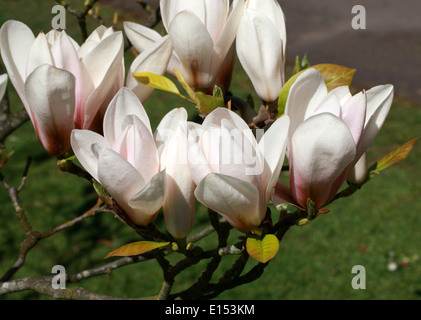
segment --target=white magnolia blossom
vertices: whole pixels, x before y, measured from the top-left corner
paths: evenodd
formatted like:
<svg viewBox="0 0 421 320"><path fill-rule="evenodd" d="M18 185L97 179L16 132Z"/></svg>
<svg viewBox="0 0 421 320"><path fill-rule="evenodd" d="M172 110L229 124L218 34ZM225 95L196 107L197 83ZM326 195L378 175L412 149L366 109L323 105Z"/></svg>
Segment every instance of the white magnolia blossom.
<svg viewBox="0 0 421 320"><path fill-rule="evenodd" d="M208 115L201 126L191 130L189 134L189 163L192 177L197 186L195 193L197 200L209 208L224 216L231 225L243 232L252 232L258 230L266 214L267 207L273 195L273 190L281 170L285 155L286 141L289 125L289 118L284 116L274 122L269 129L258 142L244 120L235 113L225 108L218 108Z"/></svg>
<svg viewBox="0 0 421 320"><path fill-rule="evenodd" d="M389 111L393 98L393 85L387 85L377 86L352 96L347 86L342 86L328 92L322 76L316 69L311 68L301 73L291 87L286 106L285 113L290 117L291 123L288 136L288 149L287 154L290 167L290 189L278 182L276 196L279 202L289 202L301 208L306 208L308 199L312 200L318 209L330 201L357 165L358 175L367 170L365 166L365 152L381 128Z"/></svg>
<svg viewBox="0 0 421 320"><path fill-rule="evenodd" d="M40 141L46 150L52 154L59 156L66 152L70 146L70 133L73 128L96 128L101 121L106 108L114 95L122 86L124 81L123 38L121 32L114 32L112 28L98 27L81 46L63 31L52 30L46 34L40 32L36 38L29 27L19 21L9 20L0 28L0 52L11 81L24 105L33 124Z"/></svg>
<svg viewBox="0 0 421 320"><path fill-rule="evenodd" d="M191 179L187 162L187 113L185 109L174 109L163 118L156 131L154 136L152 132L149 119L142 104L133 92L127 88L122 88L111 102L104 118L103 130L104 136L89 130L73 130L71 138L71 143L75 154L82 165L105 189L124 211L133 223L140 226L145 226L154 221L160 208L163 206L167 229L176 238L183 238L191 231L194 222L195 202L193 191L194 185Z"/></svg>
<svg viewBox="0 0 421 320"><path fill-rule="evenodd" d="M246 0L235 0L230 7L230 0L197 0L193 1L181 0L160 0L162 20L165 28L171 40L174 50L172 57L168 64L167 73L174 74L174 67L180 70L188 83L195 88L207 88L215 84L222 85L231 74L235 55L232 49L238 26L246 4ZM125 22L124 27L129 40L138 52L142 52L161 39L161 35L153 30L132 22Z"/></svg>
<svg viewBox="0 0 421 320"><path fill-rule="evenodd" d="M241 63L252 83L258 96L265 102L271 102L277 100L280 92L285 81L285 66L286 44L287 40L286 35L286 28L284 15L279 3L275 0L249 0L247 8L241 20L238 30L236 41L236 47L238 56Z"/></svg>

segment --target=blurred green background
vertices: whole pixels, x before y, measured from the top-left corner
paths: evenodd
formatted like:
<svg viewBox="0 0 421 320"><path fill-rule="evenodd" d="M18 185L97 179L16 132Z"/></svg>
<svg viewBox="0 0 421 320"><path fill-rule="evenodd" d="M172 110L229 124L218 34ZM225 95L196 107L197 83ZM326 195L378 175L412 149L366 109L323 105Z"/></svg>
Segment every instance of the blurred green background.
<svg viewBox="0 0 421 320"><path fill-rule="evenodd" d="M421 299L421 214L421 187L419 158L421 154L420 142L417 141L411 154L406 160L387 169L351 197L338 200L329 206L330 212L303 227L294 227L286 234L275 259L270 263L262 277L255 282L224 292L216 299ZM15 151L2 172L11 184L18 186L28 156L32 158L27 184L20 194L20 201L34 230L43 232L79 216L96 203L96 195L90 183L58 170L56 160L45 152L38 142L31 123L27 122L7 138L5 152ZM137 235L110 214L103 213L82 222L41 242L28 254L26 264L15 274L14 279L38 275L49 275L53 266L59 264L64 266L69 274L101 265L109 261L103 259L106 254L124 244L138 240ZM156 295L162 285L162 275L157 263L152 261L128 266L114 271L109 275L93 278L71 286L81 286L88 290L108 295L128 298ZM421 134L421 106L397 94L388 118L382 130L368 151L369 165L395 148ZM16 260L24 233L16 217L6 190L0 185L0 275L4 274ZM42 30L46 32L51 29L51 9L56 3L52 1L0 1L0 25L12 18L28 24L35 34ZM155 91L144 105L154 128L165 113L175 107L186 107L191 118L196 116L194 106L169 94ZM237 62L231 90L244 100L253 88ZM184 288L200 276L205 264L201 263L177 278L176 289ZM363 265L366 271L366 290L354 290L350 284L354 275L351 271L354 265ZM0 299L49 299L49 297L27 291L0 297ZM67 12L67 32L80 43L81 37L74 17ZM106 24L111 25L114 11L100 4L99 12ZM9 82L8 93L14 111L23 106ZM196 231L208 222L204 210L198 210ZM118 29L124 19L136 21L132 13L119 11ZM387 266L391 259L401 266L395 271L389 271ZM230 266L236 257L224 257L221 267ZM90 32L97 26L97 21L88 18ZM133 53L126 52L126 68L133 59ZM80 9L82 1L68 1L73 6ZM238 235L234 232L230 239L234 244ZM214 236L205 241L214 241Z"/></svg>

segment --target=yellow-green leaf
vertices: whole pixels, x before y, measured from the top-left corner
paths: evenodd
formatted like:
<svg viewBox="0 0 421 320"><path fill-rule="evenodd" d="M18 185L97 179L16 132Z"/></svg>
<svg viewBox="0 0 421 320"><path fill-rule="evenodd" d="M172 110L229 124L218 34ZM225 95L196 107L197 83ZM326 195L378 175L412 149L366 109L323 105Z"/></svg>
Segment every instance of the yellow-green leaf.
<svg viewBox="0 0 421 320"><path fill-rule="evenodd" d="M319 71L322 75L326 85L329 92L339 86L350 86L356 69L353 69L339 65L333 64L319 64L311 67Z"/></svg>
<svg viewBox="0 0 421 320"><path fill-rule="evenodd" d="M137 241L139 242L135 242L127 244L109 253L105 258L108 258L114 256L132 256L142 254L149 251L162 247L166 246L170 244L170 242L163 242L143 241Z"/></svg>
<svg viewBox="0 0 421 320"><path fill-rule="evenodd" d="M178 69L174 68L174 73L177 79L187 93L189 97L193 100L194 103L197 103L197 99L195 91L191 88Z"/></svg>
<svg viewBox="0 0 421 320"><path fill-rule="evenodd" d="M260 262L265 263L275 257L275 256L279 249L279 240L275 235L271 234L266 234L263 239L259 239L251 237L248 237L246 243L246 249L249 255L255 259Z"/></svg>
<svg viewBox="0 0 421 320"><path fill-rule="evenodd" d="M401 146L395 149L391 152L382 158L378 161L375 170L378 172L387 168L390 166L407 158L411 151L417 138L416 138L407 142Z"/></svg>
<svg viewBox="0 0 421 320"><path fill-rule="evenodd" d="M181 94L178 89L176 85L168 78L167 77L148 72L136 72L138 73L133 73L134 78L139 82L143 84L154 88L172 93L181 96Z"/></svg>
<svg viewBox="0 0 421 320"><path fill-rule="evenodd" d="M208 114L214 110L219 107L225 107L224 100L224 99L217 96L213 96L207 95L201 92L197 92L196 95L198 101L197 106L198 111L203 114Z"/></svg>

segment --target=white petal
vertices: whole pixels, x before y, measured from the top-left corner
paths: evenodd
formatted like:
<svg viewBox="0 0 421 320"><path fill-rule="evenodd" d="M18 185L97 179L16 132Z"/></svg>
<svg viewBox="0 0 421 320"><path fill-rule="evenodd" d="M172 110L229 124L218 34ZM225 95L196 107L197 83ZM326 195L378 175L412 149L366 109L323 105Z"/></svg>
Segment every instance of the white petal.
<svg viewBox="0 0 421 320"><path fill-rule="evenodd" d="M71 132L74 128L73 117L75 105L75 78L70 72L53 67L49 65L42 65L32 72L25 83L25 94L30 104L35 129L40 140L45 149L50 153L57 156L61 155L67 151L70 147L70 136Z"/></svg>
<svg viewBox="0 0 421 320"><path fill-rule="evenodd" d="M71 144L73 151L77 158L80 163L83 167L95 180L99 181L98 176L98 161L97 156L93 153L92 149L92 145L96 144L102 147L106 147L106 143L104 137L95 132L88 130L82 130L74 129L71 134Z"/></svg>
<svg viewBox="0 0 421 320"><path fill-rule="evenodd" d="M390 110L393 101L394 91L394 87L391 85L380 85L382 86L377 86L371 89L366 92L367 100L367 113L365 123L364 131L362 135L361 140L358 146L357 158L359 158L366 150L372 142L377 135L383 124Z"/></svg>
<svg viewBox="0 0 421 320"><path fill-rule="evenodd" d="M139 118L132 114L128 114L125 118L122 124L122 128L123 130L121 134L112 146L112 149L117 152L142 174L145 181L149 181L153 175L155 175L159 170L159 158L154 139L146 126Z"/></svg>
<svg viewBox="0 0 421 320"><path fill-rule="evenodd" d="M170 25L169 34L173 45L183 66L183 75L188 83L195 88L200 88L209 86L214 76L213 71L218 72L217 68L211 64L212 60L212 55L214 44L205 26L196 15L189 11L182 11L175 16Z"/></svg>
<svg viewBox="0 0 421 320"><path fill-rule="evenodd" d="M146 126L152 135L152 131L149 118L142 104L134 93L127 88L123 87L118 92L110 103L104 117L104 136L109 146L113 146L117 139L122 133L124 129L123 123L127 115L136 115Z"/></svg>
<svg viewBox="0 0 421 320"><path fill-rule="evenodd" d="M163 154L163 162L167 175L168 189L168 193L163 207L166 226L168 231L176 238L183 238L192 230L195 216L195 200L194 193L195 185L192 180L189 167L187 160L188 145L187 138L187 123L185 120L183 125L179 124L177 129L173 133L172 137L166 142L166 149Z"/></svg>
<svg viewBox="0 0 421 320"><path fill-rule="evenodd" d="M215 211L224 216L231 225L242 232L249 232L257 228L261 223L265 215L266 211L261 212L259 208L259 198L257 188L249 183L233 177L215 173L211 173L200 182L195 191L195 195L198 201L207 207Z"/></svg>
<svg viewBox="0 0 421 320"><path fill-rule="evenodd" d="M165 36L154 43L139 55L135 59L130 67L126 81L126 86L134 92L143 103L153 91L153 88L140 83L133 77L133 73L138 72L149 72L160 75L163 75L167 69L167 67L172 56L173 48L169 36Z"/></svg>
<svg viewBox="0 0 421 320"><path fill-rule="evenodd" d="M265 15L258 11L250 9L247 9L240 23L238 30L236 43L238 56L243 67L252 82L258 96L263 100L269 102L275 101L278 97L283 85L283 67L284 61L283 44L279 34L274 25Z"/></svg>
<svg viewBox="0 0 421 320"><path fill-rule="evenodd" d="M167 195L167 182L165 169L152 177L152 179L146 184L142 190L133 196L131 198L129 202L130 207L134 210L135 213L132 219L137 225L145 226L146 225L154 220L165 199Z"/></svg>
<svg viewBox="0 0 421 320"><path fill-rule="evenodd" d="M178 13L183 11L188 10L193 14L197 16L197 18L205 25L206 13L205 0L197 0L193 1L189 0L161 0L160 3L162 19L165 28L169 33L170 25L174 18Z"/></svg>
<svg viewBox="0 0 421 320"><path fill-rule="evenodd" d="M289 117L285 115L275 121L266 132L258 144L260 153L264 155L265 165L266 169L263 178L265 190L265 199L267 203L272 195L272 191L278 179L284 162L289 128Z"/></svg>
<svg viewBox="0 0 421 320"><path fill-rule="evenodd" d="M28 58L26 64L26 78L31 73L37 68L42 65L45 64L53 65L53 62L46 36L44 33L39 33L32 45L31 49L28 53Z"/></svg>
<svg viewBox="0 0 421 320"><path fill-rule="evenodd" d="M336 183L336 179L341 175L349 164L354 160L356 152L356 148L354 140L351 133L346 125L343 121L329 113L324 113L311 117L301 124L296 130L292 139L291 147L292 149L292 175L290 180L292 193L300 206L306 207L306 202L308 198L312 199L318 208L329 202L332 191L332 186Z"/></svg>
<svg viewBox="0 0 421 320"><path fill-rule="evenodd" d="M293 134L298 125L313 114L316 109L327 94L327 89L322 76L318 71L312 68L310 68L299 75L293 85L291 86L285 109L285 113L291 118L289 137L292 137Z"/></svg>
<svg viewBox="0 0 421 320"><path fill-rule="evenodd" d="M179 127L187 124L187 119L188 115L186 110L183 108L175 108L166 114L159 124L155 132L154 137L158 150L162 151L164 146L174 135Z"/></svg>
<svg viewBox="0 0 421 320"><path fill-rule="evenodd" d="M136 223L137 218L133 209L129 204L130 199L141 190L145 186L145 182L143 178L133 166L128 163L125 159L111 149L94 144L93 147L93 151L97 154L98 160L98 179L101 184L111 196L128 215L133 222Z"/></svg>
<svg viewBox="0 0 421 320"><path fill-rule="evenodd" d="M115 84L120 82L119 80L123 57L123 38L121 32L116 32L101 41L82 61L90 76L95 87L95 90L90 94L86 103L84 115L85 119L84 118L83 128L89 128L102 104L106 101L107 105L111 99L119 88L115 90Z"/></svg>
<svg viewBox="0 0 421 320"><path fill-rule="evenodd" d="M127 21L124 21L123 24L126 35L130 42L137 52L141 53L156 42L162 38L160 34L154 30L139 24Z"/></svg>
<svg viewBox="0 0 421 320"><path fill-rule="evenodd" d="M8 73L11 81L24 105L27 109L29 116L31 117L24 93L24 85L26 78L26 67L28 54L35 39L35 37L29 27L19 21L9 20L3 24L0 30L0 51L3 62L6 67ZM19 42L15 40L19 38Z"/></svg>

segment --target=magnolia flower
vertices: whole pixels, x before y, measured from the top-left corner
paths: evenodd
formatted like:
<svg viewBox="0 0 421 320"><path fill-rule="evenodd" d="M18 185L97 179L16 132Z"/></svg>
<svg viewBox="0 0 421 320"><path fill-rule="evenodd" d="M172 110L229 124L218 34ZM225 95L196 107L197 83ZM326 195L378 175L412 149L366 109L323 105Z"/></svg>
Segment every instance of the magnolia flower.
<svg viewBox="0 0 421 320"><path fill-rule="evenodd" d="M124 211L133 223L140 226L145 226L154 220L165 199L167 192L167 183L165 170L160 170L159 156L150 125L149 119L142 105L136 96L128 88L122 88L112 100L105 114L103 126L104 136L89 130L73 130L71 136L71 145L76 156L83 167L97 180Z"/></svg>
<svg viewBox="0 0 421 320"><path fill-rule="evenodd" d="M289 118L285 116L275 121L258 143L244 120L235 113L226 108L218 108L208 115L200 128L192 129L189 134L189 164L193 180L197 185L195 195L198 201L225 217L230 224L242 232L250 232L257 231L265 216L268 204L272 197L274 187L279 175L284 159L289 122Z"/></svg>
<svg viewBox="0 0 421 320"><path fill-rule="evenodd" d="M82 165L107 191L125 212L133 223L140 226L145 226L153 221L162 205L167 229L175 238L184 238L193 228L195 213L194 183L191 178L187 161L187 111L182 108L175 109L168 113L161 121L153 136L149 119L140 101L132 91L126 88L122 88L111 102L104 118L104 136L88 130L73 130L71 138L71 144L76 155Z"/></svg>
<svg viewBox="0 0 421 320"><path fill-rule="evenodd" d="M197 0L193 1L181 0L161 0L160 4L163 24L170 37L174 50L173 55L166 71L172 74L174 68L178 68L182 73L188 83L195 88L208 88L218 81L217 85L226 81L226 77L230 76L235 56L231 48L234 42L238 26L246 4L246 0L234 0L232 7L229 0ZM141 52L160 39L160 35L155 31L127 21L124 25L127 36L137 51Z"/></svg>
<svg viewBox="0 0 421 320"><path fill-rule="evenodd" d="M241 20L238 30L236 41L237 54L244 69L251 81L255 89L258 96L265 102L271 102L277 100L280 92L284 83L284 77L286 46L286 29L284 15L282 10L278 2L274 0L250 0L247 8Z"/></svg>
<svg viewBox="0 0 421 320"><path fill-rule="evenodd" d="M342 86L328 92L322 76L317 70L311 68L302 73L291 87L286 106L285 113L290 117L291 123L288 142L288 157L290 168L290 190L279 182L276 188L276 202L287 202L293 204L302 209L306 209L308 198L312 201L316 208L320 208L331 200L346 179L357 163L364 164L365 152L381 128L390 109L393 97L393 85L384 85L375 87L352 96L348 87Z"/></svg>
<svg viewBox="0 0 421 320"><path fill-rule="evenodd" d="M7 74L1 74L0 77L0 103L3 98L5 94L6 90L8 77Z"/></svg>
<svg viewBox="0 0 421 320"><path fill-rule="evenodd" d="M115 32L102 26L96 29L80 48L76 42L63 31L52 30L46 34L42 33L35 37L30 29L24 24L10 19L0 28L0 51L11 81L24 105L33 124L40 141L46 150L53 155L60 156L70 148L70 133L73 128L95 128L102 119L106 107L114 95L123 84L124 79L123 52L123 40L121 32Z"/></svg>

